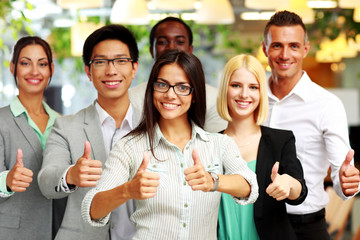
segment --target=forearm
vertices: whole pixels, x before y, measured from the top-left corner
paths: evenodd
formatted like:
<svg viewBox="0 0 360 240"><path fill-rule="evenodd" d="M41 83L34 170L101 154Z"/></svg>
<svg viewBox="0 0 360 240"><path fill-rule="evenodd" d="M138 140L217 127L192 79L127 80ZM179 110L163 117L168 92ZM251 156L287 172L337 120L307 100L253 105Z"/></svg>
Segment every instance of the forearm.
<svg viewBox="0 0 360 240"><path fill-rule="evenodd" d="M123 204L127 201L131 199L129 194L128 191L128 183L126 183L122 185L117 187L110 190L100 192L95 195L91 203L90 210L90 216L92 220L97 220L102 218L106 216L112 211L119 206Z"/></svg>
<svg viewBox="0 0 360 240"><path fill-rule="evenodd" d="M289 177L290 191L288 198L288 199L293 200L294 200L298 199L300 195L302 190L302 186L300 182L296 179L286 174Z"/></svg>
<svg viewBox="0 0 360 240"><path fill-rule="evenodd" d="M217 191L229 194L235 197L240 198L244 198L249 196L251 191L251 188L248 182L241 175L235 174L233 175L219 175L219 185Z"/></svg>

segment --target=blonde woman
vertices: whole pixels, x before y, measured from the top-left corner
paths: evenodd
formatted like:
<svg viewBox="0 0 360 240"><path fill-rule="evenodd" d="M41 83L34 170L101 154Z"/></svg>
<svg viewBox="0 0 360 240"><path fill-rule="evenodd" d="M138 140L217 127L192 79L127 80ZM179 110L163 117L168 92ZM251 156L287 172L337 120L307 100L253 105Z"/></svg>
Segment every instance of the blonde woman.
<svg viewBox="0 0 360 240"><path fill-rule="evenodd" d="M300 163L296 156L294 133L288 131L268 128L260 125L266 120L268 113L268 101L265 71L260 63L255 57L248 55L238 55L229 60L225 67L219 90L217 102L217 108L221 117L229 122L223 133L233 138L237 144L243 158L251 169L256 172L259 189L259 198L255 203L244 206L238 206L232 203L230 195L222 194L219 215L218 239L296 239L295 234L291 227L287 216L285 203L297 205L303 202L307 194L307 190L303 176L303 171Z"/></svg>

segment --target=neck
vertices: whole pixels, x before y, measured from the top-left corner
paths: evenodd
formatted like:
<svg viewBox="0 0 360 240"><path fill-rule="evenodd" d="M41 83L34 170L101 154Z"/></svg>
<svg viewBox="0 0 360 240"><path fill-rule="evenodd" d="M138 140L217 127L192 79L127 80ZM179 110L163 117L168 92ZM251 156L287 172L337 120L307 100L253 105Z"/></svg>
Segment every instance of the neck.
<svg viewBox="0 0 360 240"><path fill-rule="evenodd" d="M251 115L251 116L245 119L233 119L230 123L229 121L228 126L224 132L226 134L240 139L246 137L250 135L257 134L260 129L260 126L256 124L253 115Z"/></svg>
<svg viewBox="0 0 360 240"><path fill-rule="evenodd" d="M116 123L116 127L119 128L121 125L125 117L129 107L130 103L128 97L129 96L117 99L102 98L98 96L98 104L114 119Z"/></svg>
<svg viewBox="0 0 360 240"><path fill-rule="evenodd" d="M180 148L181 150L185 146L184 143L186 144L191 138L191 136L192 130L191 125L187 119L169 120L160 119L159 124L159 126L164 137L170 142L174 144Z"/></svg>
<svg viewBox="0 0 360 240"><path fill-rule="evenodd" d="M289 94L296 85L300 80L302 76L303 73L301 71L300 74L298 74L295 76L291 78L280 78L277 76L273 74L270 79L270 88L273 94L280 100Z"/></svg>
<svg viewBox="0 0 360 240"><path fill-rule="evenodd" d="M45 110L42 104L43 97L43 93L39 94L29 94L24 92L20 90L19 93L18 97L20 101L29 114L33 113L36 114L44 113L45 111Z"/></svg>

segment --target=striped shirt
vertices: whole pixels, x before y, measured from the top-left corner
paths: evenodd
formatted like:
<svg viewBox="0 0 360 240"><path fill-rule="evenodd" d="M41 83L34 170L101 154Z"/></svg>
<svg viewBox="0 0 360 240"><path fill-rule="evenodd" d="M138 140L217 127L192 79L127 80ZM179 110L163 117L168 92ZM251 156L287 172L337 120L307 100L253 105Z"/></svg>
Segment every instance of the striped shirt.
<svg viewBox="0 0 360 240"><path fill-rule="evenodd" d="M146 134L134 137L130 136L123 138L115 145L106 162L104 172L97 186L87 193L83 201L82 208L82 215L85 221L94 226L104 226L108 221L110 214L104 218L96 221L91 220L89 212L92 200L96 193L114 188L132 179L136 173L143 159L143 152L148 150L150 158L147 171L157 172L160 176L160 183L155 197L145 200L135 200L136 210L131 218L137 229L134 239L216 239L218 211L221 194L220 192L211 192L193 191L185 179L184 170L194 165L192 157L192 152L195 147L198 151L199 157L206 171L211 171L220 174L238 174L244 177L249 183L251 187L251 192L248 198L233 198L236 202L243 205L255 202L258 195L258 187L255 173L248 168L246 162L242 159L236 143L229 136L213 133L208 133L193 124L191 140L186 145L183 151L176 146L168 142L163 136L159 127L155 126L154 151L156 160L149 150L148 138Z"/></svg>

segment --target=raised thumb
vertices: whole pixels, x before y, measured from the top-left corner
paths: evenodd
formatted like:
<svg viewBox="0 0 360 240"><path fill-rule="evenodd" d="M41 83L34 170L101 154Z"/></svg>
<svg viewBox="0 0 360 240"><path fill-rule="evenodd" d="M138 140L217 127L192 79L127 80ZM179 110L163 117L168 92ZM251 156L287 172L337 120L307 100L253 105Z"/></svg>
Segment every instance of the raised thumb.
<svg viewBox="0 0 360 240"><path fill-rule="evenodd" d="M84 153L82 157L87 159L90 160L91 160L91 145L89 141L86 141L85 144L84 149Z"/></svg>
<svg viewBox="0 0 360 240"><path fill-rule="evenodd" d="M141 164L138 169L138 172L145 172L149 163L149 157L146 151L145 153L144 151L143 156L143 160Z"/></svg>
<svg viewBox="0 0 360 240"><path fill-rule="evenodd" d="M194 162L194 165L201 165L201 162L199 158L197 149L194 149L192 153L192 157Z"/></svg>
<svg viewBox="0 0 360 240"><path fill-rule="evenodd" d="M24 167L23 160L23 153L21 149L20 148L17 150L16 165L20 167Z"/></svg>
<svg viewBox="0 0 360 240"><path fill-rule="evenodd" d="M279 166L279 162L277 162L273 165L272 169L271 178L271 179L273 182L278 174Z"/></svg>
<svg viewBox="0 0 360 240"><path fill-rule="evenodd" d="M354 156L354 150L352 149L350 149L346 156L345 160L343 164L350 165L352 160Z"/></svg>

